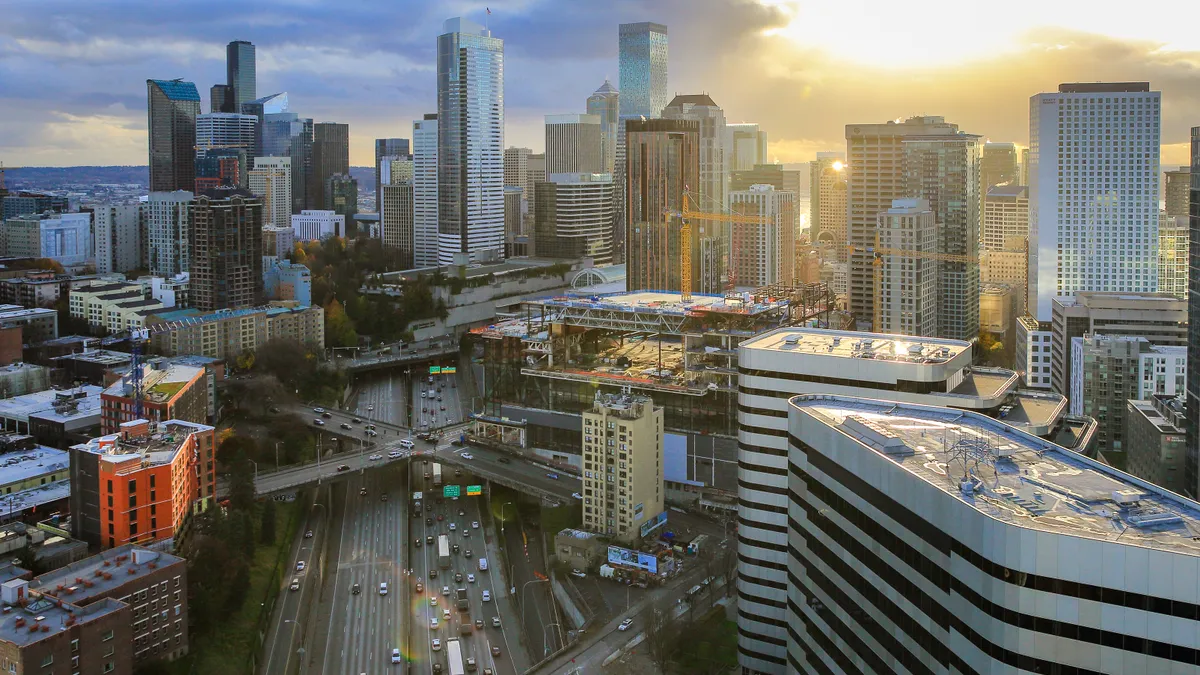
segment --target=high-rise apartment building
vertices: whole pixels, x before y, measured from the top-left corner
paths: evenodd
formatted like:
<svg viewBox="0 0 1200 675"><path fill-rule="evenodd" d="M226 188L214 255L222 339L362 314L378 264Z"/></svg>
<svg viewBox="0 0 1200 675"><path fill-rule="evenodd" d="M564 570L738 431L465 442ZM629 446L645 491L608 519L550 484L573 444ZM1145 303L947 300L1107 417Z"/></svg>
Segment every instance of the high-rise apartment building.
<svg viewBox="0 0 1200 675"><path fill-rule="evenodd" d="M122 273L145 267L147 237L148 201L136 204L124 205L101 205L94 207L93 218L95 237L95 251L96 273L101 274Z"/></svg>
<svg viewBox="0 0 1200 675"><path fill-rule="evenodd" d="M566 173L601 173L603 168L601 150L601 126L599 116L584 114L559 114L545 116L545 143L546 169L547 175Z"/></svg>
<svg viewBox="0 0 1200 675"><path fill-rule="evenodd" d="M190 305L200 311L212 311L261 305L263 295L262 250L263 204L256 196L234 192L221 198L199 195L192 202L189 215L190 283Z"/></svg>
<svg viewBox="0 0 1200 675"><path fill-rule="evenodd" d="M149 165L149 189L153 192L161 191L190 190L194 188L195 172L196 119L200 112L200 97L194 83L176 80L147 80L148 106Z"/></svg>
<svg viewBox="0 0 1200 675"><path fill-rule="evenodd" d="M312 152L313 178L309 187L308 209L330 209L331 205L326 202L326 194L331 179L335 176L349 175L349 125L341 123L323 122L314 124Z"/></svg>
<svg viewBox="0 0 1200 675"><path fill-rule="evenodd" d="M146 203L147 213L148 248L147 255L151 275L170 278L189 270L190 246L189 205L194 195L191 191L178 190L173 192L150 192Z"/></svg>
<svg viewBox="0 0 1200 675"><path fill-rule="evenodd" d="M242 105L257 100L256 65L256 46L247 41L232 41L227 46L227 85L232 91L232 100L233 106L231 112L242 112Z"/></svg>
<svg viewBox="0 0 1200 675"><path fill-rule="evenodd" d="M765 131L760 130L759 125L755 123L731 123L726 125L728 137L727 143L728 153L727 163L731 171L743 171L751 169L756 165L770 163L767 151L767 135Z"/></svg>
<svg viewBox="0 0 1200 675"><path fill-rule="evenodd" d="M972 340L979 333L979 296L980 290L978 261L981 209L979 166L981 144L979 136L959 132L953 136L931 135L908 136L904 140L904 172L907 185L907 195L927 200L937 226L938 254L966 257L967 261L943 259L936 264L938 305L937 316L937 335L954 339Z"/></svg>
<svg viewBox="0 0 1200 675"><path fill-rule="evenodd" d="M795 197L793 193L776 189L770 185L756 185L747 190L729 193L729 210L735 214L757 216L763 219L760 223L737 222L729 224L730 277L735 287L758 288L773 284L790 284L795 282Z"/></svg>
<svg viewBox="0 0 1200 675"><path fill-rule="evenodd" d="M438 224L439 220L438 157L438 120L436 114L426 114L422 120L413 121L413 266L418 267L429 267L438 265Z"/></svg>
<svg viewBox="0 0 1200 675"><path fill-rule="evenodd" d="M880 305L878 313L883 331L891 334L933 337L938 335L937 261L931 258L895 254L882 257L876 273L878 277L876 298ZM934 214L928 202L922 199L899 199L893 201L892 207L878 216L877 232L881 248L924 253L936 253L938 244L938 229Z"/></svg>
<svg viewBox="0 0 1200 675"><path fill-rule="evenodd" d="M849 253L847 242L847 168L841 160L842 153L822 153L835 154L839 157L820 157L810 164L810 170L816 172L812 178L816 186L810 199L810 206L813 219L811 227L812 237L815 242L829 245L839 262L847 261Z"/></svg>
<svg viewBox="0 0 1200 675"><path fill-rule="evenodd" d="M1190 246L1189 218L1185 216L1169 216L1164 213L1160 216L1158 242L1158 291L1186 300L1188 291L1188 262Z"/></svg>
<svg viewBox="0 0 1200 675"><path fill-rule="evenodd" d="M321 240L333 237L346 237L346 222L345 217L331 210L306 210L291 217L291 224L297 241L308 241Z"/></svg>
<svg viewBox="0 0 1200 675"><path fill-rule="evenodd" d="M534 249L539 257L576 259L586 257L592 258L595 265L609 265L612 261L612 234L614 214L612 177L608 174L592 173L551 173L548 181L536 183L537 192L534 235Z"/></svg>
<svg viewBox="0 0 1200 675"><path fill-rule="evenodd" d="M721 212L728 207L729 179L729 170L726 152L727 136L724 111L706 94L676 95L662 112L662 117L669 119L685 119L698 121L700 131L700 184L692 187L694 193L691 197L694 207L699 211Z"/></svg>
<svg viewBox="0 0 1200 675"><path fill-rule="evenodd" d="M1015 143L993 142L987 142L983 144L980 165L980 175L979 188L980 194L986 195L989 189L998 185L1019 185L1020 172L1019 168L1021 147Z"/></svg>
<svg viewBox="0 0 1200 675"><path fill-rule="evenodd" d="M1029 209L1028 190L1025 186L1004 184L991 187L984 198L982 225L980 239L980 284L1005 284L1014 290L1014 313L1018 316L1024 315L1027 296L1027 248L1029 244L1028 213Z"/></svg>
<svg viewBox="0 0 1200 675"><path fill-rule="evenodd" d="M384 162L389 162L393 159L411 159L412 155L410 140L402 138L386 138L382 139L375 139L375 160L374 164L375 176L375 194L377 209L381 199L380 186L386 183L382 178Z"/></svg>
<svg viewBox="0 0 1200 675"><path fill-rule="evenodd" d="M1040 321L1050 318L1054 298L1068 298L1081 291L1149 292L1157 289L1160 158L1160 95L1145 82L1061 84L1057 92L1035 94L1030 100L1030 296L1029 309Z"/></svg>
<svg viewBox="0 0 1200 675"><path fill-rule="evenodd" d="M262 198L264 224L280 227L291 227L293 177L292 176L292 157L257 157L254 162L255 168L249 172L248 185L251 193Z"/></svg>
<svg viewBox="0 0 1200 675"><path fill-rule="evenodd" d="M600 117L601 133L601 155L602 167L601 172L613 174L615 170L616 147L618 134L619 114L619 93L607 78L604 83L587 99L587 114ZM506 186L511 184L506 181Z"/></svg>
<svg viewBox="0 0 1200 675"><path fill-rule="evenodd" d="M463 18L446 20L438 40L437 83L438 117L438 263L453 264L458 253L474 259L503 255L503 191L504 113L503 40L493 37L489 29Z"/></svg>
<svg viewBox="0 0 1200 675"><path fill-rule="evenodd" d="M583 498L583 528L588 531L608 535L624 544L633 544L641 539L640 526L654 520L664 510L663 464L663 409L646 396L631 394L616 395L597 392L593 409L582 412Z"/></svg>
<svg viewBox="0 0 1200 675"><path fill-rule="evenodd" d="M402 268L406 269L413 266L415 209L414 204L415 183L409 179L381 186L380 217L380 228L382 244L386 248L400 250L404 261Z"/></svg>
<svg viewBox="0 0 1200 675"><path fill-rule="evenodd" d="M1181 396L1186 388L1187 347L1154 345L1141 336L1108 336L1098 332L1072 339L1071 348L1072 365L1069 398L1071 415L1088 415L1097 420L1098 424L1093 450L1108 463L1123 469L1126 463L1124 440L1128 400L1144 400L1156 395Z"/></svg>
<svg viewBox="0 0 1200 675"><path fill-rule="evenodd" d="M1191 185L1191 169L1185 166L1173 171L1164 172L1166 216L1188 218L1191 199L1190 195Z"/></svg>
<svg viewBox="0 0 1200 675"><path fill-rule="evenodd" d="M1187 393L1185 406L1187 417L1187 442L1185 459L1184 494L1193 497L1200 495L1200 349L1193 349L1189 352ZM1191 188L1189 206L1189 240L1200 240L1200 126L1191 128ZM1187 308L1190 317L1200 317L1200 245L1194 248L1189 247L1189 279ZM1200 320L1189 323L1187 335L1188 343L1192 345L1200 345Z"/></svg>

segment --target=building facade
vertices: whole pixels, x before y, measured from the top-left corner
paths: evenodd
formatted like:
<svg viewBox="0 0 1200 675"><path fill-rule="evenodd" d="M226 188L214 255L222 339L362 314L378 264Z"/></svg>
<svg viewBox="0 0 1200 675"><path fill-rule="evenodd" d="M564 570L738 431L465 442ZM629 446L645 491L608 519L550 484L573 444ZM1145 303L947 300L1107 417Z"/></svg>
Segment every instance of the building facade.
<svg viewBox="0 0 1200 675"><path fill-rule="evenodd" d="M1187 416L1187 443L1185 459L1184 494L1194 498L1200 495L1200 349L1192 349L1189 354L1187 395L1185 407ZM1200 241L1200 126L1191 128L1191 196L1189 204L1189 239ZM1189 247L1189 280L1187 305L1189 316L1200 317L1200 246L1193 248ZM1189 323L1187 335L1188 343L1192 345L1200 345L1200 320Z"/></svg>
<svg viewBox="0 0 1200 675"><path fill-rule="evenodd" d="M249 172L248 182L251 193L262 198L264 214L264 224L280 227L291 227L293 177L292 176L292 157L255 157L255 168Z"/></svg>
<svg viewBox="0 0 1200 675"><path fill-rule="evenodd" d="M196 116L196 146L201 149L220 149L237 148L253 152L257 131L258 118L253 115L247 115L236 113L213 112Z"/></svg>
<svg viewBox="0 0 1200 675"><path fill-rule="evenodd" d="M559 114L545 116L545 141L546 171L547 175L570 173L584 173L588 174L601 173L603 169L602 143L601 138L602 129L600 116L585 114Z"/></svg>
<svg viewBox="0 0 1200 675"><path fill-rule="evenodd" d="M604 83L587 99L586 110L588 115L595 115L600 118L601 132L601 155L602 167L599 172L613 174L615 170L616 147L620 112L619 105L619 93L607 78ZM508 182L506 177L506 185L513 185Z"/></svg>
<svg viewBox="0 0 1200 675"><path fill-rule="evenodd" d="M728 141L724 111L706 94L676 95L662 111L663 118L693 120L699 123L700 163L700 184L692 188L696 192L692 197L694 207L698 210L708 212L722 212L729 207L729 170L726 147Z"/></svg>
<svg viewBox="0 0 1200 675"><path fill-rule="evenodd" d="M877 283L876 300L880 305L878 314L884 332L901 335L933 337L938 335L938 263L933 259L897 253L880 257L877 266ZM878 216L878 240L882 248L915 253L935 253L938 245L938 230L935 216L927 201L920 199L899 199L893 201L892 207Z"/></svg>
<svg viewBox="0 0 1200 675"><path fill-rule="evenodd" d="M1122 431L1126 458L1126 469L1130 474L1178 494L1185 493L1186 421L1183 396L1156 395L1144 400L1127 400L1125 416L1125 426Z"/></svg>
<svg viewBox="0 0 1200 675"><path fill-rule="evenodd" d="M760 130L759 125L755 123L738 123L727 125L729 155L727 161L731 171L743 171L751 169L757 165L770 163L767 151L767 135L765 131Z"/></svg>
<svg viewBox="0 0 1200 675"><path fill-rule="evenodd" d="M1170 216L1165 214L1160 217L1158 239L1158 291L1170 294L1183 300L1187 300L1188 286L1188 261L1190 245L1189 218L1185 216Z"/></svg>
<svg viewBox="0 0 1200 675"><path fill-rule="evenodd" d="M1030 100L1030 148L1029 191L1030 206L1029 309L1040 321L1051 318L1054 298L1069 298L1082 291L1151 292L1157 290L1160 156L1160 92L1151 91L1147 82L1061 84L1057 92L1035 94Z"/></svg>
<svg viewBox="0 0 1200 675"><path fill-rule="evenodd" d="M148 202L129 205L97 205L93 212L95 235L95 253L96 273L101 274L124 273L135 269L147 267L145 254L148 236Z"/></svg>
<svg viewBox="0 0 1200 675"><path fill-rule="evenodd" d="M235 195L221 199L201 195L195 198L190 208L190 249L192 257L190 270L189 295L191 305L201 311L246 307L262 304L262 240L263 210L261 200L251 196Z"/></svg>
<svg viewBox="0 0 1200 675"><path fill-rule="evenodd" d="M380 204L380 223L381 239L384 247L401 251L405 262L402 265L404 269L414 266L415 242L415 190L414 181L403 181L383 185Z"/></svg>
<svg viewBox="0 0 1200 675"><path fill-rule="evenodd" d="M247 41L232 41L226 47L227 85L232 92L232 112L241 112L243 104L257 100L256 65L256 50L255 45Z"/></svg>
<svg viewBox="0 0 1200 675"><path fill-rule="evenodd" d="M998 142L985 142L982 147L980 166L979 194L986 195L992 187L1003 185L1020 185L1019 180L1020 146L1014 143Z"/></svg>
<svg viewBox="0 0 1200 675"><path fill-rule="evenodd" d="M663 432L663 409L655 406L649 397L629 394L617 395L598 393L592 410L583 412L583 528L588 531L608 535L623 543L634 543L641 539L640 526L653 520L664 510L662 454Z"/></svg>
<svg viewBox="0 0 1200 675"><path fill-rule="evenodd" d="M620 24L618 49L619 69L619 116L626 119L636 117L656 118L660 116L668 103L668 31L665 25L648 22Z"/></svg>
<svg viewBox="0 0 1200 675"><path fill-rule="evenodd" d="M413 122L413 206L414 212L413 223L413 263L415 267L429 267L438 265L438 224L439 220L438 159L438 120L436 114L426 114L423 119Z"/></svg>
<svg viewBox="0 0 1200 675"><path fill-rule="evenodd" d="M142 418L153 423L177 420L202 424L208 422L208 382L205 368L159 360L152 363L141 363L142 413L139 418L135 411L135 398L136 390L132 374L126 373L101 393L101 434L117 434L123 424Z"/></svg>
<svg viewBox="0 0 1200 675"><path fill-rule="evenodd" d="M196 118L200 114L201 100L194 83L177 80L147 80L149 152L149 191L154 192L166 192L194 189L195 173Z"/></svg>
<svg viewBox="0 0 1200 675"><path fill-rule="evenodd" d="M837 158L819 158L810 164L811 170L820 171L815 177L816 187L811 198L810 207L814 218L811 228L813 242L830 245L838 262L845 262L850 254L847 244L847 170L843 162ZM835 153L841 158L842 153Z"/></svg>
<svg viewBox="0 0 1200 675"><path fill-rule="evenodd" d="M46 213L28 215L10 219L4 222L4 238L6 255L13 257L44 258L54 260L68 268L81 268L93 261L92 213Z"/></svg>
<svg viewBox="0 0 1200 675"><path fill-rule="evenodd" d="M592 258L595 265L606 265L612 263L612 237L614 210L612 177L608 174L582 173L550 174L550 180L536 184L537 192L534 237L534 249L539 257L576 259L586 257Z"/></svg>
<svg viewBox="0 0 1200 675"><path fill-rule="evenodd" d="M313 141L312 150L313 180L309 186L308 209L333 209L326 197L330 182L336 176L349 176L349 125L344 123L322 122L313 125Z"/></svg>
<svg viewBox="0 0 1200 675"><path fill-rule="evenodd" d="M291 225L296 241L306 242L326 239L332 237L346 237L346 228L345 217L331 210L305 210L299 214L291 216Z"/></svg>
<svg viewBox="0 0 1200 675"><path fill-rule="evenodd" d="M409 139L401 138L384 138L375 140L375 160L374 164L375 176L375 194L377 206L380 200L380 186L386 182L381 179L384 163L389 162L393 159L412 159L412 147Z"/></svg>
<svg viewBox="0 0 1200 675"><path fill-rule="evenodd" d="M795 197L794 193L778 190L770 185L756 185L747 190L733 192L728 195L730 212L734 214L762 218L759 223L735 222L729 224L730 277L734 287L758 288L772 284L790 284L795 282Z"/></svg>
<svg viewBox="0 0 1200 675"><path fill-rule="evenodd" d="M195 355L214 359L231 360L247 352L253 352L273 338L293 342L319 354L324 348L324 310L318 306L305 306L295 302L281 303L270 306L204 314L194 309L155 312L146 319L149 325L169 324L168 328L151 335L150 342L154 352L168 356Z"/></svg>
<svg viewBox="0 0 1200 675"><path fill-rule="evenodd" d="M1166 215L1170 217L1180 217L1189 218L1191 199L1190 194L1192 173L1190 167L1184 166L1176 170L1164 172L1164 187Z"/></svg>

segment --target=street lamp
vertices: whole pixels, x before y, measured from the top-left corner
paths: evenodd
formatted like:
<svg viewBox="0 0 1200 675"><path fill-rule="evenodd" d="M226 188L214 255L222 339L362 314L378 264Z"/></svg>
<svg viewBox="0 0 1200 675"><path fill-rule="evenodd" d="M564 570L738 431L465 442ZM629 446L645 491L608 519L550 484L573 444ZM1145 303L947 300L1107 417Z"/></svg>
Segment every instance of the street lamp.
<svg viewBox="0 0 1200 675"><path fill-rule="evenodd" d="M296 626L300 626L300 621L292 619L285 619L283 623L289 623L294 624L291 633L289 644L295 641ZM285 665L285 673L290 669L290 663L291 653L289 649L288 661ZM304 654L302 645L298 650L298 653ZM303 661L302 663L302 669L304 666ZM305 667L304 670L308 670Z"/></svg>
<svg viewBox="0 0 1200 675"><path fill-rule="evenodd" d="M258 467L257 463L253 460L247 460L254 464L255 470L255 474L254 479L256 492L258 488Z"/></svg>
<svg viewBox="0 0 1200 675"><path fill-rule="evenodd" d="M524 583L521 589L521 592L519 598L521 602L522 620L522 626L526 626L526 612L527 604L524 600L524 593L529 584L536 583L548 583L550 579L534 579Z"/></svg>

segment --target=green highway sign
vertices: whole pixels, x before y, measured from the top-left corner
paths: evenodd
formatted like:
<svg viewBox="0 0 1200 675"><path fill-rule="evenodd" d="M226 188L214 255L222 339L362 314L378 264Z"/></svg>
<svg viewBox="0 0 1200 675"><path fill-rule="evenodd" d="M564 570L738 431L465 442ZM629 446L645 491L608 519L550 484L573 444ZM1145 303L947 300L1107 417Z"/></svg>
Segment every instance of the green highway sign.
<svg viewBox="0 0 1200 675"><path fill-rule="evenodd" d="M429 375L441 374L442 370L440 366L429 366Z"/></svg>
<svg viewBox="0 0 1200 675"><path fill-rule="evenodd" d="M458 498L461 493L460 486L456 485L445 485L443 491L443 496L447 498Z"/></svg>
<svg viewBox="0 0 1200 675"><path fill-rule="evenodd" d="M467 485L467 496L478 496L482 494L482 485Z"/></svg>
<svg viewBox="0 0 1200 675"><path fill-rule="evenodd" d="M441 374L456 374L456 366L444 366L441 370Z"/></svg>

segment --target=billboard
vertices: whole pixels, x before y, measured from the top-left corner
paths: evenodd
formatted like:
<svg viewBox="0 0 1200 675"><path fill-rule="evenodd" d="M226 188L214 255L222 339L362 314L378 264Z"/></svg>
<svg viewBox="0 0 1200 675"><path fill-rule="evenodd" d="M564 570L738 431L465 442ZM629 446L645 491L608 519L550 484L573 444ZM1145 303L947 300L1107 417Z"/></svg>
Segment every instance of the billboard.
<svg viewBox="0 0 1200 675"><path fill-rule="evenodd" d="M657 559L654 555L614 546L609 546L607 559L608 563L619 565L626 567L633 567L642 569L652 574L657 574Z"/></svg>
<svg viewBox="0 0 1200 675"><path fill-rule="evenodd" d="M667 511L664 510L663 512L641 524L640 529L640 536L645 537L665 524L667 520Z"/></svg>
<svg viewBox="0 0 1200 675"><path fill-rule="evenodd" d="M466 494L469 496L478 496L482 494L482 485L468 485Z"/></svg>

